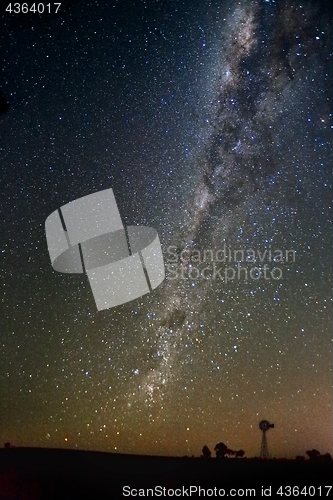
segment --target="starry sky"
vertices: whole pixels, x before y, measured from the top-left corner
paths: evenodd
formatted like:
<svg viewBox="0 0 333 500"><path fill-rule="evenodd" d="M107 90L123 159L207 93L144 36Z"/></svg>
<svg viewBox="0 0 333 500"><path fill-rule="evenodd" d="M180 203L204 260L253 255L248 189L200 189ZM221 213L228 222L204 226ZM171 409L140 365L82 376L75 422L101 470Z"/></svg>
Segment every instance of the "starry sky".
<svg viewBox="0 0 333 500"><path fill-rule="evenodd" d="M331 102L332 60L332 9L329 2L310 1L152 0L62 3L57 14L11 14L2 7L0 42L2 58L0 89L11 108L0 116L2 314L0 352L0 444L8 441L17 446L72 448L126 453L199 456L205 443L212 450L220 440L233 449L244 449L247 457L260 454L261 434L259 423L263 418L276 425L267 434L269 453L276 457L295 457L314 447L323 453L332 451L332 269L332 187L331 164L333 124ZM86 275L60 274L51 267L45 235L45 219L56 209L74 199L112 187L124 225L153 226L159 234L166 267L166 280L154 291L126 304L98 312Z"/></svg>

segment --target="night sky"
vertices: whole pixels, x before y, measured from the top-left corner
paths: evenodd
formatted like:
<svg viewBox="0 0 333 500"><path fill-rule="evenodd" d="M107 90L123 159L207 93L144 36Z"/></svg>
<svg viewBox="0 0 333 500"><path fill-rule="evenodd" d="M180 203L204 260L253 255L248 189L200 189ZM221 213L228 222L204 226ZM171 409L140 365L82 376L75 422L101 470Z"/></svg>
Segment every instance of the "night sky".
<svg viewBox="0 0 333 500"><path fill-rule="evenodd" d="M126 1L73 3L61 6L57 14L9 14L2 6L0 39L2 59L0 89L11 108L0 115L2 313L0 352L0 444L8 441L17 446L57 447L158 455L199 455L205 443L212 450L220 440L233 449L244 449L247 457L260 454L262 418L276 425L267 434L269 453L275 457L295 457L314 447L323 453L332 452L332 271L332 114L332 9L327 1L246 1ZM112 309L97 311L87 276L54 272L50 262L45 235L45 219L55 210L74 199L112 187L124 225L155 227L159 235L166 267L166 279L154 292Z"/></svg>

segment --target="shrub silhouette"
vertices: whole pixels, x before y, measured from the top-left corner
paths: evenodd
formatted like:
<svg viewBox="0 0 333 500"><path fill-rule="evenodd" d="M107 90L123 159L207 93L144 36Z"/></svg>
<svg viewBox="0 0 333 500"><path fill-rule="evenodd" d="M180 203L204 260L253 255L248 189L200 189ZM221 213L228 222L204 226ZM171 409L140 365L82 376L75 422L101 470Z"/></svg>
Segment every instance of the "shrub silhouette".
<svg viewBox="0 0 333 500"><path fill-rule="evenodd" d="M227 448L226 453L226 455L230 456L235 455L236 455L237 452L231 449Z"/></svg>
<svg viewBox="0 0 333 500"><path fill-rule="evenodd" d="M320 455L320 452L318 450L314 449L310 450L307 450L306 453L311 461L315 461L319 459Z"/></svg>
<svg viewBox="0 0 333 500"><path fill-rule="evenodd" d="M205 444L202 450L202 458L210 458L211 456L211 452L207 446Z"/></svg>
<svg viewBox="0 0 333 500"><path fill-rule="evenodd" d="M245 453L243 449L238 450L233 450L229 448L222 442L218 443L217 443L214 449L216 453L216 458L225 458L233 456L236 458L242 457L246 454Z"/></svg>
<svg viewBox="0 0 333 500"><path fill-rule="evenodd" d="M221 442L215 445L214 451L216 452L216 458L226 458L225 456L228 450L228 447L223 443Z"/></svg>

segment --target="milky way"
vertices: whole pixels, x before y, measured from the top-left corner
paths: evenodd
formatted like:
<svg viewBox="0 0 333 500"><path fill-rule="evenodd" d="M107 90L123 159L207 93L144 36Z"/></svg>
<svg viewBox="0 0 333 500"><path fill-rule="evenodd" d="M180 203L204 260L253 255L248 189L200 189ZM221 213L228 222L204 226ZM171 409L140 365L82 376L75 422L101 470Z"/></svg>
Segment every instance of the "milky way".
<svg viewBox="0 0 333 500"><path fill-rule="evenodd" d="M268 439L271 453L276 456L294 456L314 447L324 452L331 451L331 282L330 245L332 188L329 157L332 129L329 95L331 69L329 7L311 2L243 2L198 2L190 13L184 3L172 2L164 9L157 3L139 3L131 14L127 4L101 7L90 1L85 12L75 17L70 9L48 23L20 30L17 39L4 39L6 78L2 91L12 107L2 116L2 162L6 201L4 206L5 332L2 347L3 402L2 439L23 445L68 447L137 453L199 455L205 443L212 449L219 440L254 457L260 450L259 420L266 419L276 424ZM166 279L159 288L137 300L106 311L96 312L86 279L52 272L43 230L46 217L61 205L84 195L112 186L124 223L153 226L160 235L166 268Z"/></svg>

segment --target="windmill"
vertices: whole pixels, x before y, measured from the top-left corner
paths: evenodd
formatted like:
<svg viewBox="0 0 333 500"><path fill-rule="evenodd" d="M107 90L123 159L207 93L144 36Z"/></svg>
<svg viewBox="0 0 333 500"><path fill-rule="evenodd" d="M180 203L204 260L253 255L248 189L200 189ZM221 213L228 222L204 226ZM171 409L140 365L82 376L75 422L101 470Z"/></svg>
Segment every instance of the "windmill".
<svg viewBox="0 0 333 500"><path fill-rule="evenodd" d="M261 429L263 433L261 445L260 459L269 459L268 446L267 447L266 433L269 429L270 428L274 428L274 424L270 424L267 420L262 420L259 424L260 431Z"/></svg>

